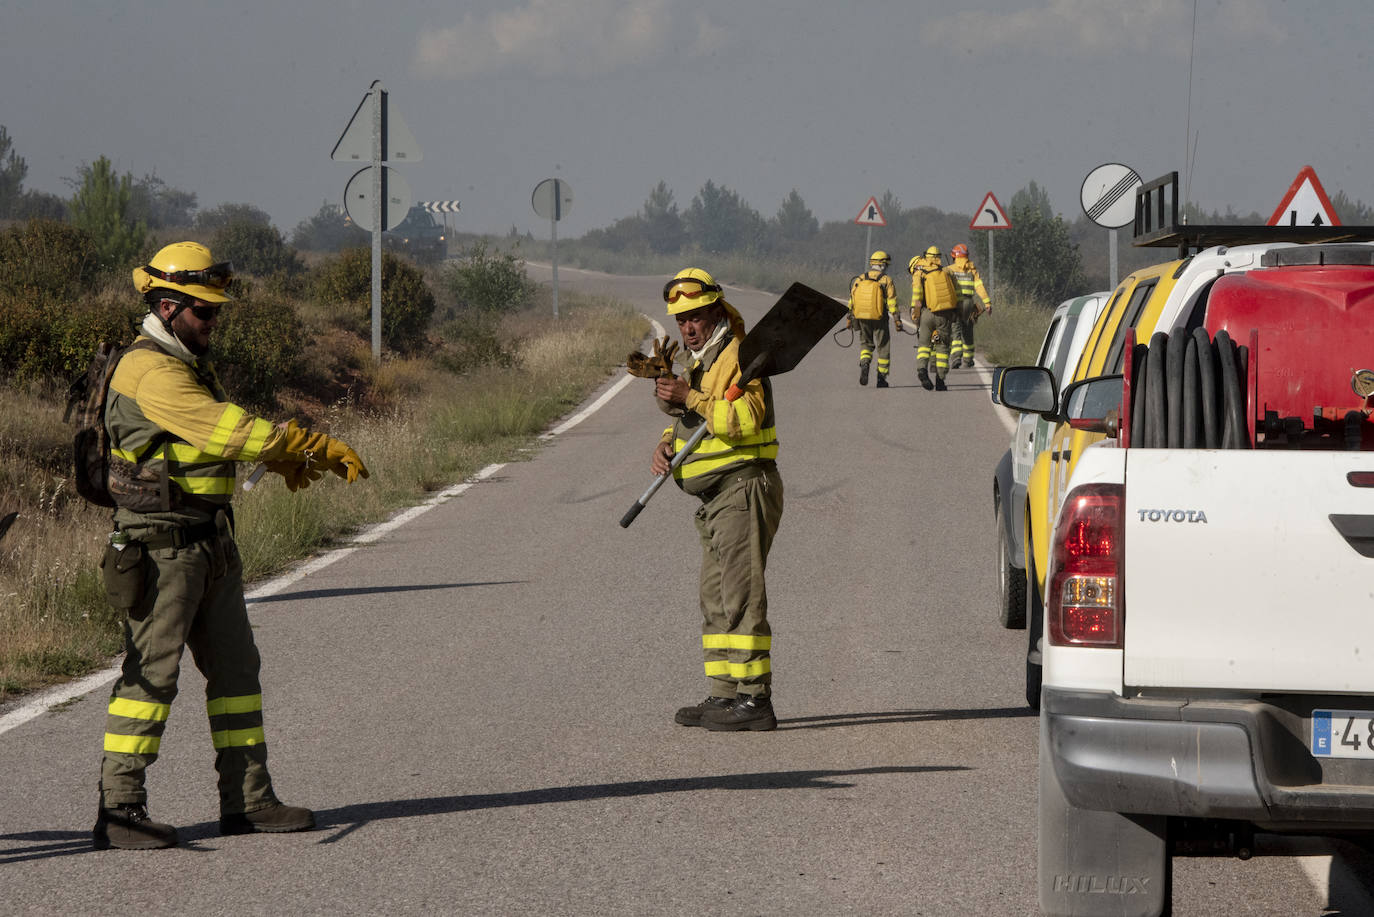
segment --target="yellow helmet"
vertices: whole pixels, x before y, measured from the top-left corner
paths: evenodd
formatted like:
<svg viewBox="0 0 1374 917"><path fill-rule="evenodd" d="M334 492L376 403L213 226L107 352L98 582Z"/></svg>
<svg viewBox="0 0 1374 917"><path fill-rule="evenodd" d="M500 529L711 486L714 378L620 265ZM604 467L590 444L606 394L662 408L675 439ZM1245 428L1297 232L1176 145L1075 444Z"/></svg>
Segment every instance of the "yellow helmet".
<svg viewBox="0 0 1374 917"><path fill-rule="evenodd" d="M223 292L233 278L233 262L214 263L209 248L196 242L185 241L170 244L159 250L147 265L133 270L132 275L134 286L143 295L158 287L184 293L206 302L226 302L232 299Z"/></svg>
<svg viewBox="0 0 1374 917"><path fill-rule="evenodd" d="M879 263L886 265L891 261L890 257L886 251L878 250L873 252L869 259L870 263Z"/></svg>
<svg viewBox="0 0 1374 917"><path fill-rule="evenodd" d="M921 256L913 256L908 263L908 271L913 274L915 273L921 260Z"/></svg>
<svg viewBox="0 0 1374 917"><path fill-rule="evenodd" d="M664 286L663 297L668 306L668 315L676 315L709 305L721 299L722 289L708 272L698 268L688 268L680 271Z"/></svg>
<svg viewBox="0 0 1374 917"><path fill-rule="evenodd" d="M936 258L940 258L942 254L938 246L932 245L925 250L925 257L929 258L933 257Z"/></svg>

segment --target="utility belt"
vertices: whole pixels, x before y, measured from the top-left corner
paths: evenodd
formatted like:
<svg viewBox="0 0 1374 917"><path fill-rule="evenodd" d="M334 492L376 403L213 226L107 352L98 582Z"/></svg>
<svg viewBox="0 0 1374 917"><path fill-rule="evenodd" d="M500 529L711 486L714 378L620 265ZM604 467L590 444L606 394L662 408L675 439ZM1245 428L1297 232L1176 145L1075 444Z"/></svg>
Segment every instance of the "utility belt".
<svg viewBox="0 0 1374 917"><path fill-rule="evenodd" d="M709 503L722 493L726 488L736 483L763 477L777 468L773 460L763 460L750 462L730 471L722 477L718 483L710 488L698 494L703 503Z"/></svg>
<svg viewBox="0 0 1374 917"><path fill-rule="evenodd" d="M134 540L140 543L150 550L169 548L181 548L219 536L232 536L234 527L233 507L227 505L216 510L212 518L199 522L141 536Z"/></svg>

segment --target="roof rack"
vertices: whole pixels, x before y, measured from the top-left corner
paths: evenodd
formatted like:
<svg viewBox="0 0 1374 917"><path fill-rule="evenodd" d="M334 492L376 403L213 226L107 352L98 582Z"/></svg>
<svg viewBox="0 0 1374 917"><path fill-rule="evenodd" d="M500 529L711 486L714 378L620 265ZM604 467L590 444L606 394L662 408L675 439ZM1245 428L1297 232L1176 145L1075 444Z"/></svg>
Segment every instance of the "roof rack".
<svg viewBox="0 0 1374 917"><path fill-rule="evenodd" d="M1374 241L1374 226L1312 226L1192 225L1179 223L1178 172L1173 171L1140 187L1137 192L1132 244L1138 247L1177 247L1179 259L1185 257L1191 252L1214 246L1277 242L1316 243Z"/></svg>

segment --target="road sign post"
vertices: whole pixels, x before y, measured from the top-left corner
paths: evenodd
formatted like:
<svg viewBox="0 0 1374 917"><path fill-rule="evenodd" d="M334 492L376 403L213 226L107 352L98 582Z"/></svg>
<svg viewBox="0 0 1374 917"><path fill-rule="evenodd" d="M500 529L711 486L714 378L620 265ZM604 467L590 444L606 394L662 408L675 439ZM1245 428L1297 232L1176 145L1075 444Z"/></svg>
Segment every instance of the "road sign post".
<svg viewBox="0 0 1374 917"><path fill-rule="evenodd" d="M1117 163L1106 163L1092 170L1086 177L1081 187L1080 198L1084 212L1092 221L1109 230L1109 287L1114 290L1118 281L1118 229L1134 222L1136 193L1144 184L1139 175L1130 167Z"/></svg>
<svg viewBox="0 0 1374 917"><path fill-rule="evenodd" d="M401 222L409 203L409 190L396 172L391 176L383 163L389 160L417 162L422 159L421 151L399 113L390 108L387 93L379 80L374 80L331 153L331 160L347 162L371 161L370 173L359 183L355 193L359 199L367 198L370 207L357 206L358 212L348 211L355 222L362 226L362 213L367 212L372 235L371 284L372 348L374 359L380 362L381 328L381 245L383 232ZM389 197L389 184L398 181L404 189L404 200ZM345 210L350 202L349 192L368 169L355 174L345 189ZM364 193L363 184L370 185Z"/></svg>
<svg viewBox="0 0 1374 917"><path fill-rule="evenodd" d="M556 178L542 180L532 192L532 206L537 215L549 218L551 226L553 313L555 319L559 318L557 241L556 224L570 210L572 202L572 193L568 183Z"/></svg>
<svg viewBox="0 0 1374 917"><path fill-rule="evenodd" d="M993 231L1013 228L1004 210L992 192L988 191L971 219L969 226L970 230L981 229L988 230L988 290L990 297L996 288L994 238Z"/></svg>

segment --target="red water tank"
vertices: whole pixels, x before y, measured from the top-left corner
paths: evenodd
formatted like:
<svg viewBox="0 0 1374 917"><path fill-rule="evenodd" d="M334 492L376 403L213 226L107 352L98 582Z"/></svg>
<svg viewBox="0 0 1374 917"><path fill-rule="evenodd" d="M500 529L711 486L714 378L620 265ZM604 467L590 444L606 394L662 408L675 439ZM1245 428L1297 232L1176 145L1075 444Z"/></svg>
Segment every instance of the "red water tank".
<svg viewBox="0 0 1374 917"><path fill-rule="evenodd" d="M1208 296L1205 325L1211 335L1224 328L1237 344L1248 345L1255 328L1257 372L1252 375L1255 386L1252 401L1256 417L1302 418L1306 429L1312 429L1314 415L1336 421L1350 412L1366 408L1366 400L1352 387L1357 373L1374 369L1374 244L1351 243L1308 245L1277 249L1263 254L1260 268L1219 277Z"/></svg>

